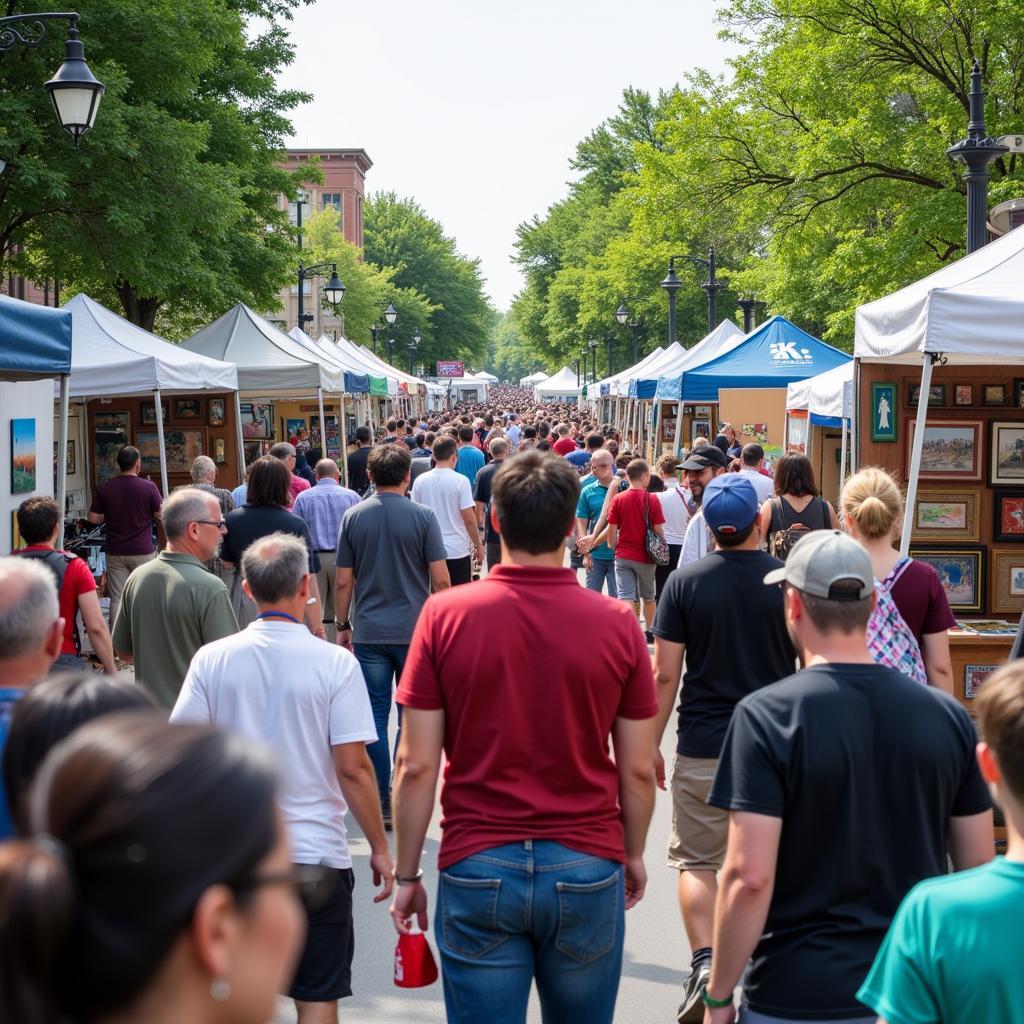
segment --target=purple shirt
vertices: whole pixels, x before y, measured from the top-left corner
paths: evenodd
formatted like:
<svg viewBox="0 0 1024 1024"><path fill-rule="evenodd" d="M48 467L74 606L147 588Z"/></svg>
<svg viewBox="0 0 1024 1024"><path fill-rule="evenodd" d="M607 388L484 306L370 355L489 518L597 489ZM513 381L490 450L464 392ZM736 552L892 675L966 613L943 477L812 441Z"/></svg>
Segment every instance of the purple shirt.
<svg viewBox="0 0 1024 1024"><path fill-rule="evenodd" d="M95 493L90 511L104 516L106 531L106 555L141 555L152 554L154 550L152 531L154 516L161 510L162 494L154 483L137 475L123 474L106 481Z"/></svg>
<svg viewBox="0 0 1024 1024"><path fill-rule="evenodd" d="M342 486L332 478L328 477L319 480L316 486L303 491L297 496L291 511L306 522L310 532L313 551L334 551L337 547L341 520L347 510L361 500L356 492Z"/></svg>

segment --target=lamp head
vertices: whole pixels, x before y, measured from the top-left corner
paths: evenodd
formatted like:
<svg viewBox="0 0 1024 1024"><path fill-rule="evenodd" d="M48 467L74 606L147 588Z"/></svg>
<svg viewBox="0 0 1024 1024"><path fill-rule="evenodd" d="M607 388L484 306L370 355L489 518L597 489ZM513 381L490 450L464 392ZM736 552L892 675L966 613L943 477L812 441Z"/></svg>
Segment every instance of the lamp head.
<svg viewBox="0 0 1024 1024"><path fill-rule="evenodd" d="M323 288L324 297L329 304L336 305L342 301L346 288L337 276L336 268L332 268L332 275L329 281Z"/></svg>
<svg viewBox="0 0 1024 1024"><path fill-rule="evenodd" d="M397 318L397 311L392 302L389 304L385 311L384 316L386 321L389 326L393 326Z"/></svg>
<svg viewBox="0 0 1024 1024"><path fill-rule="evenodd" d="M617 321L620 325L624 325L629 321L630 312L625 303L622 303L616 312L615 315Z"/></svg>
<svg viewBox="0 0 1024 1024"><path fill-rule="evenodd" d="M68 32L69 37L65 45L65 60L53 77L45 84L61 126L71 135L76 149L79 144L81 137L93 127L101 98L106 87L94 77L84 58L84 47L80 40L77 26L73 23Z"/></svg>
<svg viewBox="0 0 1024 1024"><path fill-rule="evenodd" d="M683 288L683 283L676 273L673 259L670 263L667 275L664 280L660 283L660 287L672 294Z"/></svg>

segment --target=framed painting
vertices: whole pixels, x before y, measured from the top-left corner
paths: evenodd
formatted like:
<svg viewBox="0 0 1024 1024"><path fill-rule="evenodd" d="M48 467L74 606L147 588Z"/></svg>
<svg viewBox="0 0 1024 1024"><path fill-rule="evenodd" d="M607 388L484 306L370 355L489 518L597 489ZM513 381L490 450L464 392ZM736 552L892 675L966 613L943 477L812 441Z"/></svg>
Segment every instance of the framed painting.
<svg viewBox="0 0 1024 1024"><path fill-rule="evenodd" d="M958 384L954 386L954 400L956 406L972 406L974 403L974 387L970 384Z"/></svg>
<svg viewBox="0 0 1024 1024"><path fill-rule="evenodd" d="M1024 421L990 421L990 482L992 486L1005 485L1024 484Z"/></svg>
<svg viewBox="0 0 1024 1024"><path fill-rule="evenodd" d="M990 675L997 671L1003 665L995 664L966 664L964 668L964 699L974 699L978 694L981 687Z"/></svg>
<svg viewBox="0 0 1024 1024"><path fill-rule="evenodd" d="M980 614L984 612L986 599L985 576L985 546L935 546L911 545L909 554L914 558L931 565L935 570L946 594L952 611L958 614Z"/></svg>
<svg viewBox="0 0 1024 1024"><path fill-rule="evenodd" d="M156 415L155 402L144 401L140 406L140 420L143 425L156 425ZM167 420L167 403L161 403L161 409L163 422L166 426Z"/></svg>
<svg viewBox="0 0 1024 1024"><path fill-rule="evenodd" d="M1017 408L1024 408L1024 378L1015 378L1013 384L1013 406Z"/></svg>
<svg viewBox="0 0 1024 1024"><path fill-rule="evenodd" d="M1024 488L1017 489L997 489L993 491L993 542L1024 542Z"/></svg>
<svg viewBox="0 0 1024 1024"><path fill-rule="evenodd" d="M10 420L11 461L10 486L12 495L28 494L36 490L37 483L36 422L35 418L19 418Z"/></svg>
<svg viewBox="0 0 1024 1024"><path fill-rule="evenodd" d="M274 404L251 403L243 402L240 406L243 436L245 440L273 439L274 413Z"/></svg>
<svg viewBox="0 0 1024 1024"><path fill-rule="evenodd" d="M94 436L94 458L93 462L96 486L117 475L119 471L116 462L116 455L121 448L129 443L129 434L131 423L129 411L96 412L93 420Z"/></svg>
<svg viewBox="0 0 1024 1024"><path fill-rule="evenodd" d="M226 440L223 438L218 438L215 440L214 447L215 452L214 461L218 464L222 464L226 463Z"/></svg>
<svg viewBox="0 0 1024 1024"><path fill-rule="evenodd" d="M695 419L691 421L692 441L700 437L704 437L710 441L710 420L704 419Z"/></svg>
<svg viewBox="0 0 1024 1024"><path fill-rule="evenodd" d="M306 429L306 418L287 418L284 422L286 440L294 437L298 437L300 431Z"/></svg>
<svg viewBox="0 0 1024 1024"><path fill-rule="evenodd" d="M940 407L946 404L946 384L931 384L929 390L928 407ZM918 404L920 395L920 384L912 384L908 386L907 400L907 404L912 407L916 408Z"/></svg>
<svg viewBox="0 0 1024 1024"><path fill-rule="evenodd" d="M893 382L874 382L871 386L871 441L876 442L895 442L897 438L897 423L896 419L897 401L897 384Z"/></svg>
<svg viewBox="0 0 1024 1024"><path fill-rule="evenodd" d="M976 481L982 478L982 463L981 448L983 424L981 420L933 420L926 423L920 473L920 480ZM906 441L904 473L909 478L911 455L916 427L916 420L908 416L906 426Z"/></svg>
<svg viewBox="0 0 1024 1024"><path fill-rule="evenodd" d="M225 399L221 398L214 398L209 400L209 406L208 421L210 426L215 427L220 427L225 425L226 414Z"/></svg>
<svg viewBox="0 0 1024 1024"><path fill-rule="evenodd" d="M916 495L912 539L918 541L979 541L979 518L980 490L959 490L919 490Z"/></svg>
<svg viewBox="0 0 1024 1024"><path fill-rule="evenodd" d="M1008 392L1006 384L996 384L992 385L984 385L983 390L983 404L987 406L999 406L1006 405L1008 401Z"/></svg>
<svg viewBox="0 0 1024 1024"><path fill-rule="evenodd" d="M167 429L164 434L167 469L167 473L189 473L194 459L198 456L206 453L205 428ZM141 456L141 472L145 474L160 474L160 454L158 434L154 431L140 431L137 435L137 443Z"/></svg>
<svg viewBox="0 0 1024 1024"><path fill-rule="evenodd" d="M992 553L991 589L989 614L1018 614L1024 611L1024 550L1002 550L994 549Z"/></svg>
<svg viewBox="0 0 1024 1024"><path fill-rule="evenodd" d="M174 401L174 415L175 419L199 419L203 418L203 406L202 399L196 398L176 398Z"/></svg>
<svg viewBox="0 0 1024 1024"><path fill-rule="evenodd" d="M70 477L76 473L76 456L75 443L74 439L69 438L67 442L66 463L66 475ZM53 464L55 479L56 479L57 470L58 442L54 440L53 445Z"/></svg>

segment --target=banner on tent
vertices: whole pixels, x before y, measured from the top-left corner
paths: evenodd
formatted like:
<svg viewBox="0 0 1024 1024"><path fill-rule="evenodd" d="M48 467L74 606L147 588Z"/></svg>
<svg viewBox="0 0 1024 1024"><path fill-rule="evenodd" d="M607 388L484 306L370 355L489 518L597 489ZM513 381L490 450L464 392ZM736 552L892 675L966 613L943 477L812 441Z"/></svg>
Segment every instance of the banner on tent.
<svg viewBox="0 0 1024 1024"><path fill-rule="evenodd" d="M457 378L465 376L465 363L462 361L450 360L438 360L436 365L437 369L436 377Z"/></svg>

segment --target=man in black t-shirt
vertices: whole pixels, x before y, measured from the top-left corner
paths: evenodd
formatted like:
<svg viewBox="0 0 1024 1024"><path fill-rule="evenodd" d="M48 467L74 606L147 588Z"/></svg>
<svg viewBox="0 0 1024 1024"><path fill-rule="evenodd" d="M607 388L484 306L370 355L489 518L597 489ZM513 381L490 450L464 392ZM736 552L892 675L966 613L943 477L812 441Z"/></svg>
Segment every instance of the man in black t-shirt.
<svg viewBox="0 0 1024 1024"><path fill-rule="evenodd" d="M728 473L709 480L703 495L704 518L716 537L716 550L668 576L653 628L659 704L658 744L676 703L685 652L686 670L679 713L677 751L672 773L673 822L669 846L669 866L679 870L679 900L693 957L677 1019L682 1023L703 1020L700 992L710 976L716 877L725 855L729 815L706 803L722 745L735 705L747 694L792 673L797 662L785 628L781 593L761 585L765 574L783 564L760 550L762 524L755 489L747 477ZM659 758L659 783L664 789L664 767Z"/></svg>
<svg viewBox="0 0 1024 1024"><path fill-rule="evenodd" d="M348 455L347 467L348 486L359 494L363 494L369 486L369 479L367 471L367 463L371 447L372 432L368 426L361 426L356 429L356 441L359 447L355 451Z"/></svg>
<svg viewBox="0 0 1024 1024"><path fill-rule="evenodd" d="M488 447L492 461L478 472L474 486L474 498L478 524L485 537L487 568L489 573L501 560L500 535L493 525L490 509L493 477L508 455L509 445L504 438L493 438Z"/></svg>
<svg viewBox="0 0 1024 1024"><path fill-rule="evenodd" d="M710 797L712 805L730 810L730 833L715 921L715 960L704 998L712 1024L734 1021L732 993L750 959L744 983L744 1021L843 1021L873 1023L877 1017L855 998L901 899L919 880L946 872L948 851L958 871L993 858L991 802L974 758L975 733L967 713L953 698L873 662L864 634L874 603L873 567L863 548L840 531L814 531L795 544L784 567L766 575L765 584L783 583L786 623L805 669L742 700L734 711Z"/></svg>

